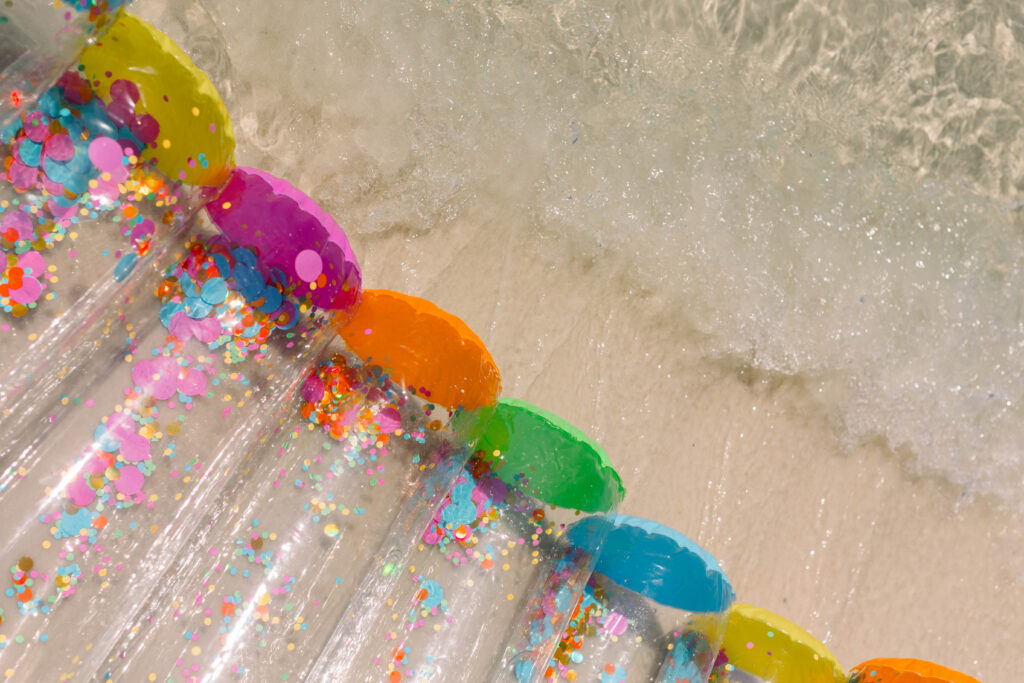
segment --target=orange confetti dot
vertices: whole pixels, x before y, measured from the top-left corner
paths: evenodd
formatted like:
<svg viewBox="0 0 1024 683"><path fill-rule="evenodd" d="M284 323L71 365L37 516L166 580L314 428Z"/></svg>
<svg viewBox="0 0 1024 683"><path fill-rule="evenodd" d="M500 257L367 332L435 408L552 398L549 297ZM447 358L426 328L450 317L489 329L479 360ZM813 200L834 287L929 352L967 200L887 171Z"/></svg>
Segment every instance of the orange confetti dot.
<svg viewBox="0 0 1024 683"><path fill-rule="evenodd" d="M23 285L23 276L24 272L22 268L18 267L12 267L7 270L8 286L15 290L20 289Z"/></svg>
<svg viewBox="0 0 1024 683"><path fill-rule="evenodd" d="M26 588L21 592L16 595L17 600L21 602L27 602L32 599L33 595L31 588Z"/></svg>
<svg viewBox="0 0 1024 683"><path fill-rule="evenodd" d="M233 603L227 602L222 605L221 610L223 616L233 616L235 612L235 608Z"/></svg>
<svg viewBox="0 0 1024 683"><path fill-rule="evenodd" d="M397 671L392 671L389 677L390 683L399 683L402 679L402 674Z"/></svg>

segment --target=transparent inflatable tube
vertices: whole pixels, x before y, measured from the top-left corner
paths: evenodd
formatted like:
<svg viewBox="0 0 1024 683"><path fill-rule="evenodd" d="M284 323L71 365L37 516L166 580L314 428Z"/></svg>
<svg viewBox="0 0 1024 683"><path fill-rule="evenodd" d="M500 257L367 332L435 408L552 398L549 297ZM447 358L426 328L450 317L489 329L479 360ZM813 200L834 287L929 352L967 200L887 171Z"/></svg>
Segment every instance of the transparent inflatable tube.
<svg viewBox="0 0 1024 683"><path fill-rule="evenodd" d="M856 666L851 670L850 683L981 683L976 678L928 661L910 658L881 658L867 661Z"/></svg>
<svg viewBox="0 0 1024 683"><path fill-rule="evenodd" d="M615 509L624 492L619 479L599 447L572 426L554 416L519 400L501 399L481 439L475 455L449 492L416 547L377 562L381 569L367 577L312 673L312 680L377 681L457 681L512 680L535 677L548 660L592 569L594 556L567 543L563 532L580 511L602 513ZM537 622L543 626L537 634L530 630Z"/></svg>
<svg viewBox="0 0 1024 683"><path fill-rule="evenodd" d="M569 541L586 550L603 538L603 547L592 575L545 674L545 680L672 683L679 681L704 682L710 675L719 649L734 596L730 583L712 556L680 533L652 521L626 515L618 515L609 519L593 517L576 522L568 531Z"/></svg>
<svg viewBox="0 0 1024 683"><path fill-rule="evenodd" d="M110 653L103 676L116 680L215 680L221 677L258 681L302 680L330 637L363 576L372 572L397 578L396 574L373 564L375 558L392 557L414 545L472 452L481 415L491 410L501 384L498 371L482 343L462 322L420 299L391 292L369 291L342 336L354 339L368 362L357 361L340 340L307 380L299 398L278 430L253 451L244 469L238 469L189 552L183 552L122 642Z"/></svg>
<svg viewBox="0 0 1024 683"><path fill-rule="evenodd" d="M77 67L67 72L31 107L2 130L0 181L0 341L5 351L0 358L0 417L19 421L54 388L40 380L69 354L77 359L61 372L60 384L70 382L69 369L84 367L76 336L129 288L133 270L149 268L200 209L211 189L224 181L233 161L234 139L229 118L210 82L168 38L137 18L125 16L117 20L105 39L81 53ZM0 441L6 442L10 423L0 423ZM19 396L30 385L31 397Z"/></svg>
<svg viewBox="0 0 1024 683"><path fill-rule="evenodd" d="M730 610L723 643L709 681L716 683L843 683L848 679L839 663L823 644L803 629L784 618L767 610L744 604L735 604Z"/></svg>
<svg viewBox="0 0 1024 683"><path fill-rule="evenodd" d="M130 0L107 0L102 4L86 0L77 0L73 2L55 2L51 0L24 0L17 2L7 2L0 9L0 128L4 127L18 116L21 110L32 106L36 100L69 66L73 65L79 53L87 44L103 34Z"/></svg>
<svg viewBox="0 0 1024 683"><path fill-rule="evenodd" d="M0 670L10 670L16 681L95 671L176 556L187 546L203 513L244 459L252 439L276 424L310 368L333 335L327 314L286 294L284 274L263 264L251 249L241 246L214 230L189 237L169 268L91 327L83 343L98 345L87 391L46 407L52 417L46 425L28 425L14 451L19 457L0 473L0 516L7 528L0 545L0 563L11 572L0 616ZM291 226L308 218L296 202L277 196L278 210L270 210L259 196L260 207L247 208L277 220L282 208L291 210ZM358 271L348 287L358 296ZM246 197L240 197L237 210L247 210Z"/></svg>

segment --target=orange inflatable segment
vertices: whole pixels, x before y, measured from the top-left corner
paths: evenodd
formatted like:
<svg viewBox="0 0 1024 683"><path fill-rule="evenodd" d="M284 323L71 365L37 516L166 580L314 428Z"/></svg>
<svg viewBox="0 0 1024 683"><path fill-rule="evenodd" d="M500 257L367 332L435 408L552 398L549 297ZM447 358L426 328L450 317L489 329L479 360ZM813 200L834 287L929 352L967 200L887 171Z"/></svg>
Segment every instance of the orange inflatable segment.
<svg viewBox="0 0 1024 683"><path fill-rule="evenodd" d="M496 403L501 387L500 372L480 338L460 319L446 312L427 300L387 290L364 290L361 302L354 315L338 332L351 350L365 360L384 367L391 377L431 402L451 408L461 407L470 410Z"/></svg>
<svg viewBox="0 0 1024 683"><path fill-rule="evenodd" d="M881 658L867 661L853 668L852 682L859 683L981 683L977 679L946 667L919 659Z"/></svg>

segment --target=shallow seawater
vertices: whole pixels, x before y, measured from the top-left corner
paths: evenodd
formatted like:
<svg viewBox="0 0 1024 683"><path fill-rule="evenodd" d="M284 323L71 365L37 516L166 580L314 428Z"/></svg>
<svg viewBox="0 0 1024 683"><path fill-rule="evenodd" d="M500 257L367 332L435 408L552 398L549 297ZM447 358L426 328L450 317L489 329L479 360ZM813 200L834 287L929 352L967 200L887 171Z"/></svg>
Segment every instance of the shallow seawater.
<svg viewBox="0 0 1024 683"><path fill-rule="evenodd" d="M989 628L1011 643L1020 619L986 625L963 603L1003 604L1006 586L1024 575L1018 516L1024 508L1024 14L1018 2L818 0L363 2L244 3L216 0L180 4L138 0L136 10L176 37L223 91L235 121L240 161L287 177L322 203L351 234L372 286L388 286L435 298L475 326L503 367L507 394L548 402L600 438L635 490L660 491L650 480L674 471L699 483L684 490L694 502L664 501L664 519L707 544L753 586L759 553L766 563L806 552L808 579L773 573L796 596L770 606L809 626L838 653L861 658L898 654L857 649L906 642L918 653L999 677L999 646L976 650ZM918 566L949 564L920 579L942 595L915 634L903 620L849 647L841 639L879 621L886 602L870 595L872 570L931 529L933 557L908 556L893 593L913 592ZM745 500L771 514L801 516L765 541L721 520ZM942 586L972 584L969 561L940 543L944 524L952 537L992 544L979 585L955 595ZM815 485L837 487L788 513L756 495L770 486L781 497ZM704 440L677 433L681 425L713 433L707 423L686 421L689 411L741 427ZM759 438L757 462L733 463L730 443ZM742 484L726 472L755 472L767 462L765 478ZM658 465L675 457L691 459L693 471ZM631 508L658 516L653 497ZM768 580L752 591L765 603L772 589ZM949 615L949 631L934 625L934 614ZM822 438L777 437L785 429ZM870 509L850 510L856 500L873 501ZM888 503L906 493L907 509Z"/></svg>

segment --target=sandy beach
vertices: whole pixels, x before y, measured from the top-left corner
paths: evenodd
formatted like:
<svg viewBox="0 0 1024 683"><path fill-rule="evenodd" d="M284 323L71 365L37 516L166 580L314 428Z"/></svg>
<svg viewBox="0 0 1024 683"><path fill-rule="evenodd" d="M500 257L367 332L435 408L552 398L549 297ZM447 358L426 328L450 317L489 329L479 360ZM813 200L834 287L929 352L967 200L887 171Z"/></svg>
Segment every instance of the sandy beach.
<svg viewBox="0 0 1024 683"><path fill-rule="evenodd" d="M621 158L645 158L633 168L593 162L601 150L559 166L551 150L597 136L600 107L629 106L632 90L589 81L578 110L567 111L558 75L557 54L547 66L523 45L518 4L496 7L480 22L490 33L477 49L468 18L450 22L441 4L388 10L355 3L341 7L311 1L284 17L281 3L239 7L232 0L178 3L138 0L132 10L177 39L225 95L238 136L237 161L287 178L319 202L346 229L364 270L364 287L394 289L427 298L464 319L484 340L503 373L504 395L529 400L573 422L603 444L629 490L622 509L678 528L717 556L741 600L776 611L819 637L847 668L872 657L921 657L961 670L987 683L1008 683L1019 677L1016 653L1024 627L1024 549L1020 510L934 465L927 451L888 447L887 434L849 430L837 390L875 367L795 361L789 372L762 361L757 340L786 345L773 324L780 311L746 299L764 285L732 259L751 253L728 241L701 243L672 266L690 236L668 238L644 222L646 206L658 203L658 216L688 203L673 187L642 189L687 160L714 156L698 135L673 147L673 131L660 141L626 131L633 119L601 121L622 131ZM863 342L831 333L824 319L794 316L789 341L825 349ZM724 160L718 176L704 167L687 181L695 196L728 195L735 178ZM715 88L702 80L702 131L733 125L730 97L706 101ZM793 158L813 155L783 136L778 164L751 162L764 177L792 173ZM607 57L601 46L586 47L585 30L558 16L571 48ZM879 356L928 356L908 342L879 337ZM629 81L630 54L601 66L609 80ZM735 310L754 310L738 332L711 322ZM689 269L696 263L724 264L718 280ZM456 102L456 93L475 83L489 96ZM814 279L789 282L791 301L800 299ZM491 64L491 49L501 69L465 76L472 64ZM762 216L750 216L746 242L757 243ZM876 412L886 410L882 391L860 399ZM961 468L968 480L977 454L963 450ZM492 95L509 114L496 120L486 106ZM502 92L507 84L493 73L513 74L518 91ZM687 219L699 223L702 208L691 199ZM1019 470L1019 458L1006 467L1009 489ZM865 185L849 188L846 201L873 190ZM563 185L583 188L558 205ZM885 280L889 272L867 271L864 280ZM903 323L898 310L885 320L895 330ZM822 302L838 292L819 282ZM531 99L536 79L548 94ZM823 250L842 260L843 244ZM714 234L717 216L707 216L707 234ZM986 204L977 215L1003 215ZM934 415L937 423L953 422L948 412ZM594 223L591 233L565 226ZM613 20L595 11L594 25ZM422 27L422 45L409 37ZM455 3L466 17L475 8ZM651 51L667 47L652 38Z"/></svg>

